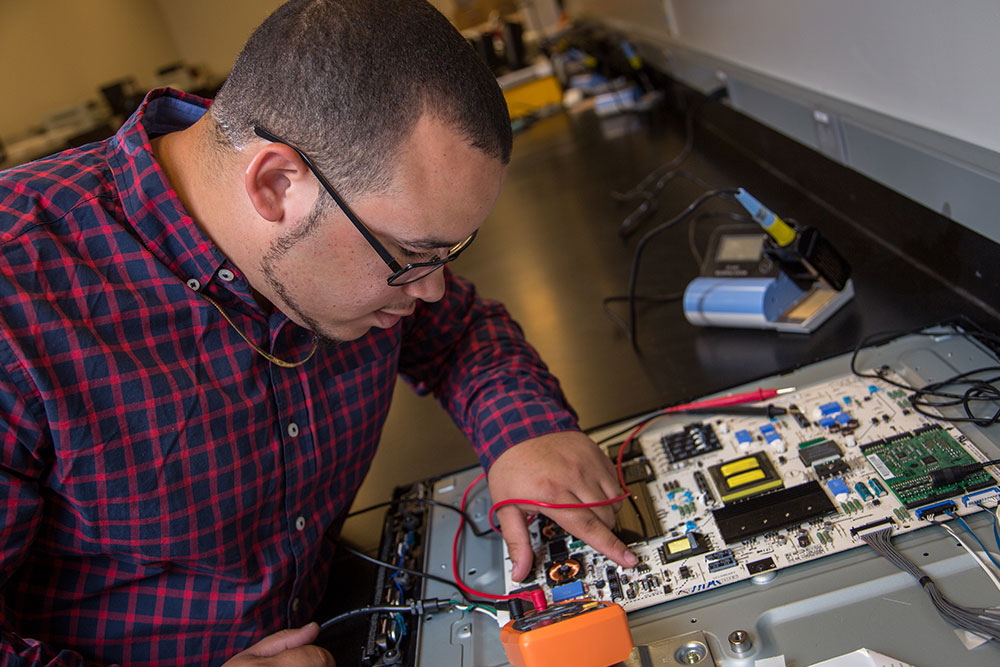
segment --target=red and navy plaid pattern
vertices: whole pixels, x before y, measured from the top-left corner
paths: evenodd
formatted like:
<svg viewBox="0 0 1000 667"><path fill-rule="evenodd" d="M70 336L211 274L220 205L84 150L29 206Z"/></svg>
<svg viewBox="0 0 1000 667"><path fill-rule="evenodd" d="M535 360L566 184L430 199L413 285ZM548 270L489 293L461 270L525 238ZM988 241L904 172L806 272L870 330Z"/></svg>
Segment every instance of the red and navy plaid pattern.
<svg viewBox="0 0 1000 667"><path fill-rule="evenodd" d="M307 622L325 584L337 519L349 506L370 464L399 373L422 391L434 392L477 448L484 466L521 439L577 426L558 386L501 305L478 298L471 285L447 271L447 295L390 330L373 330L359 341L320 349L309 363L294 369L279 368L260 358L194 289L212 296L250 337L279 358L294 360L308 354L312 336L279 313L268 315L256 305L245 280L187 214L150 153L149 136L186 127L203 113L209 102L172 91L156 91L113 138L0 173L0 474L0 664L218 664L275 630ZM222 268L234 273L234 281L220 279Z"/></svg>

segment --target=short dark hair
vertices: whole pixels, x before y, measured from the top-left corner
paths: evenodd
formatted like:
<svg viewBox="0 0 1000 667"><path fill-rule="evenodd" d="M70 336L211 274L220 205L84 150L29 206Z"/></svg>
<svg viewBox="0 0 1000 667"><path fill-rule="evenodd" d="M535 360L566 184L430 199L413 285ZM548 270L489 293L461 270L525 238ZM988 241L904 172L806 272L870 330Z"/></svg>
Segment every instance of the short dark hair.
<svg viewBox="0 0 1000 667"><path fill-rule="evenodd" d="M475 51L440 12L423 0L291 0L277 9L252 33L210 110L226 143L239 148L254 140L253 127L258 124L304 150L345 197L386 190L391 183L395 155L423 113L431 113L457 130L472 145L505 164L510 160L511 131L506 102L492 73Z"/></svg>

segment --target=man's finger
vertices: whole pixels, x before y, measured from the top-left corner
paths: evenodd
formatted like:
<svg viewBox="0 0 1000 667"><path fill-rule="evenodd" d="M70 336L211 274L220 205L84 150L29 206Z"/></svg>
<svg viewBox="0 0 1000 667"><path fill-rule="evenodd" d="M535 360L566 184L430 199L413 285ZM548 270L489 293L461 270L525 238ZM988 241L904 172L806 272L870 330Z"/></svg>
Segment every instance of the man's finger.
<svg viewBox="0 0 1000 667"><path fill-rule="evenodd" d="M616 472L614 476L613 484L607 480L601 480L601 487L607 498L614 498L620 496L626 492L619 484ZM623 501L619 501L610 505L613 512L616 513L622 508Z"/></svg>
<svg viewBox="0 0 1000 667"><path fill-rule="evenodd" d="M314 622L299 628L282 630L266 637L244 651L258 657L270 657L287 650L307 645L317 638L319 631L319 626Z"/></svg>
<svg viewBox="0 0 1000 667"><path fill-rule="evenodd" d="M515 506L506 506L499 509L496 514L502 531L503 538L506 542L512 563L511 575L513 580L519 582L526 577L532 566L534 555L531 547L529 531L523 512Z"/></svg>
<svg viewBox="0 0 1000 667"><path fill-rule="evenodd" d="M613 561L624 567L633 567L638 563L638 559L614 533L606 526L598 515L587 509L553 511L552 518L565 530L577 538L583 541Z"/></svg>
<svg viewBox="0 0 1000 667"><path fill-rule="evenodd" d="M615 512L611 505L601 505L591 508L605 526L609 528L613 528L615 524Z"/></svg>

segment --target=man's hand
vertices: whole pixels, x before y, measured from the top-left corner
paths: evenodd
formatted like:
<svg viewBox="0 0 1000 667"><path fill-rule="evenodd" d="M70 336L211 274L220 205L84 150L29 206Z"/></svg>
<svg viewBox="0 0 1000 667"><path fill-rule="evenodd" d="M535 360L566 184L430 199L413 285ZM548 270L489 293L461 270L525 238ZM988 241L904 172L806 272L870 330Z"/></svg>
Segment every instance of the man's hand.
<svg viewBox="0 0 1000 667"><path fill-rule="evenodd" d="M586 436L574 430L545 435L522 442L505 451L493 464L487 477L493 503L508 499L529 499L558 504L588 503L606 500L623 494L614 467L609 458ZM638 560L611 531L619 504L591 508L569 509L540 508L532 505L510 505L500 508L496 513L513 563L512 579L522 581L530 570L533 559L526 516L541 512L556 521L562 528L620 565L632 568Z"/></svg>
<svg viewBox="0 0 1000 667"><path fill-rule="evenodd" d="M310 643L319 635L319 626L314 622L300 628L283 630L268 636L224 663L223 667L335 667L335 663L329 652Z"/></svg>

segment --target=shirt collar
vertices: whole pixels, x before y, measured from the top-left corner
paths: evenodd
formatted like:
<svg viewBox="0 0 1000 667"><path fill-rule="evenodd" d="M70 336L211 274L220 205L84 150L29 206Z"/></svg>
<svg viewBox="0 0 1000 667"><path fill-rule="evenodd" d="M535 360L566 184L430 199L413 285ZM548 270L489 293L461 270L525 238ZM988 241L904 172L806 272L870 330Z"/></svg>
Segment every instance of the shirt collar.
<svg viewBox="0 0 1000 667"><path fill-rule="evenodd" d="M111 139L108 158L126 219L146 247L177 276L186 282L196 280L202 285L206 285L226 258L188 213L154 157L150 141L153 137L189 127L205 113L211 102L206 99L171 89L157 89L148 93L140 106Z"/></svg>

